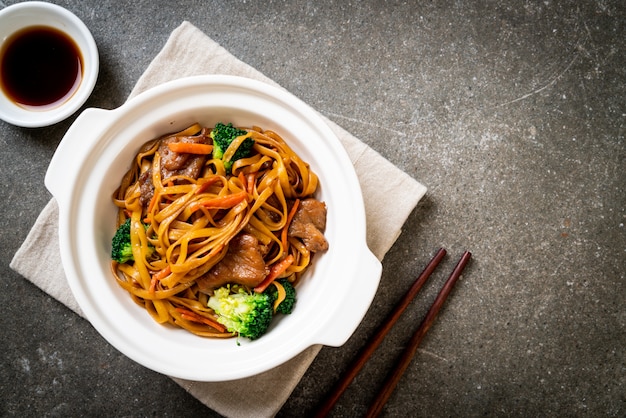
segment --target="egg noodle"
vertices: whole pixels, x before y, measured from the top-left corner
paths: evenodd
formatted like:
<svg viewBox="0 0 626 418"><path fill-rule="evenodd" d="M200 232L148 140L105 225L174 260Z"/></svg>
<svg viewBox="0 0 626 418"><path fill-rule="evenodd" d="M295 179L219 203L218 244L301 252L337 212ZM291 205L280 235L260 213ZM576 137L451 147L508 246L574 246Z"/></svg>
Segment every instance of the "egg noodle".
<svg viewBox="0 0 626 418"><path fill-rule="evenodd" d="M113 202L118 208L117 227L130 218L132 252L134 260L126 263L112 262L112 270L119 285L129 293L135 302L146 309L156 322L178 326L200 336L213 337L230 337L234 335L218 322L212 309L207 307L208 295L200 291L196 281L212 269L226 254L230 240L241 232L253 235L268 250L263 257L268 268L281 264L288 266L278 277L285 278L295 284L310 264L312 255L300 239L287 235L287 229L298 202L314 194L318 187L318 177L276 132L255 127L242 129L248 133L238 137L226 150L222 159L216 159L209 153L198 178L177 174L164 179L162 173L163 156L159 152L160 143L169 138L197 135L204 129L200 124L194 124L185 130L149 141L142 146L113 196ZM230 171L225 168L224 161L229 161L240 144L249 137L255 140L251 156L234 161ZM140 176L150 174L154 193L148 204L142 201L142 188Z"/></svg>

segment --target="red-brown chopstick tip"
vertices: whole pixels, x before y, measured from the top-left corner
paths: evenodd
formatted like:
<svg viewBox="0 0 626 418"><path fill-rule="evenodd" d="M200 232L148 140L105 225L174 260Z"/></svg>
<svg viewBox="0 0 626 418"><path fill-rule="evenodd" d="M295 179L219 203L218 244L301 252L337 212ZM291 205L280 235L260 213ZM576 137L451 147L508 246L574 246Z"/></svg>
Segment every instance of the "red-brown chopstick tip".
<svg viewBox="0 0 626 418"><path fill-rule="evenodd" d="M458 280L471 257L470 251L465 251L457 263L453 271L438 294L436 298L419 327L413 335L408 345L404 350L394 368L386 380L374 401L372 403L366 415L369 418L378 416L400 380L405 371L408 367L416 351L427 332L430 328L453 287Z"/></svg>
<svg viewBox="0 0 626 418"><path fill-rule="evenodd" d="M446 254L445 248L440 248L433 257L403 297L396 305L394 309L386 320L379 327L376 332L353 360L350 365L335 384L333 388L323 402L318 408L314 416L316 418L324 417L328 415L338 400L365 364L410 303L417 295L432 273Z"/></svg>

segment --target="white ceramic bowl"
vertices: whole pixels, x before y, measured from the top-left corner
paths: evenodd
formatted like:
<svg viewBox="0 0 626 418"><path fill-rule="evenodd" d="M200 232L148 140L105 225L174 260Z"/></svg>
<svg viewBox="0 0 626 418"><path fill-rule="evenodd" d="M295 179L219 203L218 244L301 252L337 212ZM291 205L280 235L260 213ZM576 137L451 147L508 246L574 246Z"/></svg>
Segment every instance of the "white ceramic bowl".
<svg viewBox="0 0 626 418"><path fill-rule="evenodd" d="M37 26L46 26L54 28L64 33L74 40L81 53L83 66L81 84L71 97L59 105L43 110L34 110L25 108L18 105L13 101L0 88L0 118L7 122L17 126L26 127L39 127L48 126L61 121L72 115L83 105L90 95L95 85L99 70L99 58L96 44L88 28L77 16L62 7L50 3L34 1L19 3L0 10L0 50L10 36L18 31L28 27Z"/></svg>
<svg viewBox="0 0 626 418"><path fill-rule="evenodd" d="M341 346L352 334L369 308L380 281L381 264L366 246L365 214L359 182L347 153L335 135L316 112L289 93L261 82L233 76L198 76L169 82L143 93L115 110L88 109L79 116L60 143L47 171L45 183L58 202L60 210L59 230L62 263L72 291L83 312L96 329L114 346L133 360L151 369L171 376L198 381L222 381L247 377L270 369L290 359L311 345ZM326 236L330 247L326 253L316 255L313 265L298 286L298 301L292 314L275 320L267 334L252 342L243 337L239 347L234 339L205 339L182 330L158 324L117 285L110 271L110 242L113 235L116 210L111 201L111 196L141 144L157 136L184 128L195 122L210 126L219 121L245 126L256 125L278 132L320 177L318 198L326 202L328 209Z"/></svg>

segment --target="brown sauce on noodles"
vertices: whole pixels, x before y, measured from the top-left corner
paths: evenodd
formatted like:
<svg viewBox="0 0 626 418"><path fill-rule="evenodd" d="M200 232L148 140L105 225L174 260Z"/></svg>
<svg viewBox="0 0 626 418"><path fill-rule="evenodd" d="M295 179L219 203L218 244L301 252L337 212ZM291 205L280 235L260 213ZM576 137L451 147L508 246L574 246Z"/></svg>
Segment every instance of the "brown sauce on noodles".
<svg viewBox="0 0 626 418"><path fill-rule="evenodd" d="M277 133L257 127L241 128L255 141L251 154L234 162L230 170L209 152L212 143L210 133L212 128L195 124L182 131L148 141L139 149L113 197L113 202L118 208L117 226L131 219L131 244L135 261L124 263L111 262L113 273L120 286L159 323L173 325L205 337L228 337L233 336L217 324L215 314L206 303L214 288L230 282L253 290L264 282L273 266L288 259L291 263L279 276L296 285L309 266L315 253L325 251L329 246L323 235L326 219L326 205L315 199L319 178ZM226 158L234 152L229 148L225 154Z"/></svg>

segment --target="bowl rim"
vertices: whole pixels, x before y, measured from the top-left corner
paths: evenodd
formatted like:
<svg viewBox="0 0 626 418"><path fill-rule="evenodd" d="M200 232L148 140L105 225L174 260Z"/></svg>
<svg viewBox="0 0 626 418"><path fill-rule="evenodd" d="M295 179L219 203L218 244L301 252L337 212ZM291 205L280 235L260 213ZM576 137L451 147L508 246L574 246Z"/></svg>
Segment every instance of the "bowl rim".
<svg viewBox="0 0 626 418"><path fill-rule="evenodd" d="M89 109L79 116L61 142L46 174L46 186L57 199L59 206L59 235L62 261L72 291L84 314L105 339L127 356L152 370L175 377L199 381L221 381L242 378L257 374L282 364L311 346L318 344L338 346L346 341L361 321L370 305L378 286L382 266L366 246L365 211L358 179L344 147L320 115L286 91L259 81L233 76L197 76L172 81L158 86L135 97L119 108L110 111ZM340 192L345 194L351 203L342 209L332 208L342 224L332 238L337 243L335 253L317 258L311 276L328 278L330 272L350 277L337 286L337 294L328 297L330 306L318 316L319 323L306 330L296 328L292 319L281 320L274 335L270 332L258 340L246 342L236 348L233 340L227 340L228 348L213 343L210 348L216 352L234 352L248 355L259 362L241 361L242 369L228 369L226 365L209 373L201 367L191 370L186 362L181 370L181 363L155 364L154 358L146 358L140 347L131 342L120 341L129 331L114 329L103 317L102 308L94 298L93 289L86 288L84 280L87 268L76 255L80 249L85 258L97 259L96 249L89 250L91 237L83 238L77 230L77 224L93 224L96 204L80 202L86 197L75 197L91 190L93 174L81 173L81 166L69 171L77 171L60 182L53 173L61 167L68 169L61 157L67 151L83 166L96 160L108 168L121 154L132 155L128 149L121 149L124 138L106 144L113 132L124 131L118 124L141 124L147 122L136 119L164 118L160 123L176 117L162 114L195 100L210 99L221 92L220 85L238 92L267 95L269 102L260 102L269 107L275 104L289 107L288 116L302 117L322 132L319 138L307 137L307 142L323 141L332 161L328 172L346 177L328 184L325 174L318 173L327 183L322 184L323 192L339 201L335 196ZM308 301L298 303L305 310L291 318L299 318L312 312L314 303L323 303L317 290L308 290ZM297 334L288 338L290 346L280 351L271 346L285 329ZM81 126L88 125L93 138L86 138L79 144L72 144L68 138L81 134ZM357 276L364 284L357 290L349 289L347 280L355 280ZM145 325L141 338L150 338L153 326ZM200 344L188 348L190 355L197 355ZM96 290L106 295L110 286L102 286ZM344 299L353 296L356 302L346 304ZM332 323L334 313L343 320ZM335 167L342 164L348 165L337 172ZM123 322L129 326L139 327L138 323ZM305 282L302 291L310 288L309 282ZM93 126L103 122L105 128ZM255 98L245 96L253 102ZM339 267L339 257L343 257Z"/></svg>
<svg viewBox="0 0 626 418"><path fill-rule="evenodd" d="M0 87L0 118L6 122L19 127L34 128L49 126L66 119L78 111L87 100L95 87L99 72L99 55L97 45L91 32L82 20L72 12L60 5L39 1L29 1L10 5L0 11L0 52L4 47L4 43L12 34L29 27L42 26L52 27L63 32L72 39L80 49L83 59L83 76L80 84L74 93L60 105L43 110L29 110L16 104L6 96L4 90Z"/></svg>

